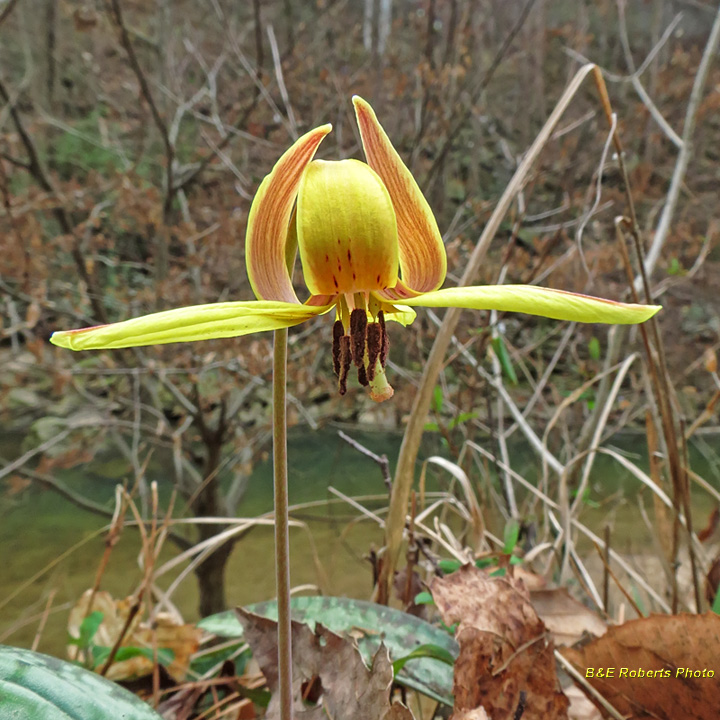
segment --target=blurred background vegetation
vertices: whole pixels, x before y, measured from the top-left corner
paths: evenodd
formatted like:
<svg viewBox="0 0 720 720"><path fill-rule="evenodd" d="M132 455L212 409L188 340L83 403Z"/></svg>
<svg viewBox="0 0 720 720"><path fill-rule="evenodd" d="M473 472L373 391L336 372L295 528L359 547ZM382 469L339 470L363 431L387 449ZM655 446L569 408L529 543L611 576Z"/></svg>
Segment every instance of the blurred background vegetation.
<svg viewBox="0 0 720 720"><path fill-rule="evenodd" d="M272 595L271 532L256 546L243 533L216 547L211 539L237 515L252 516L268 511L271 336L78 355L48 345L53 330L111 321L176 306L252 297L244 266L244 231L250 204L259 182L297 135L328 121L335 125L318 157L361 157L350 96L366 97L430 201L447 245L450 284L456 283L492 209L570 78L586 60L602 66L617 120L642 240L652 243L676 166L690 96L716 8L708 1L525 0L257 0L241 3L225 0L3 0L0 9L0 464L0 586L8 593L0 624L0 641L31 644L44 607L52 607L46 643L57 651L64 639L64 611L93 580L103 548L101 537L27 584L37 571L112 517L117 482L133 493L144 520L153 515L153 481L159 483L161 511L173 500L175 517L214 517L218 522L175 528L162 558L207 542L214 551L193 567L199 584L185 582L176 604L190 618ZM550 451L567 462L587 448L598 414L595 378L608 366L609 329L597 326L568 327L541 319L465 312L438 388L428 428L427 456L437 451L466 468L502 528L512 508L504 494L493 463L473 465L468 441L496 451L522 475L537 482L541 467L497 391L501 384ZM623 179L613 154L603 155L609 130L594 87L589 83L577 94L494 241L477 283L537 283L627 300L628 284L612 221L627 211ZM701 91L681 189L652 279L676 413L692 431L694 468L717 488L719 457L710 439L717 426L720 259L716 246L720 181L720 65L714 63ZM300 502L327 498L330 483L350 494L384 493L380 471L338 439L332 423L356 429L366 446L393 459L438 317L424 311L403 336L391 330L394 400L376 407L357 386L338 397L330 357L331 324L323 318L290 333L290 417L295 429L290 481ZM371 565L362 556L383 536L374 524L345 547L347 506L331 523L332 510L313 511L326 578L318 580L313 552L293 549L298 581L366 597L372 589ZM608 415L602 442L624 431L623 451L647 468L644 434L649 400L646 375L638 362L631 367ZM628 527L637 514L627 472L613 465L595 469L584 507L601 522L624 513ZM127 530L102 583L121 596L137 583L135 531ZM519 493L520 518L530 529L542 513ZM634 527L619 543L648 542L646 527ZM622 346L623 357L642 348L635 331ZM674 134L666 132L648 110L647 95ZM707 522L709 502L702 496L698 524ZM564 407L562 402L587 382L587 388ZM492 372L492 357L502 359L500 372ZM331 560L335 543L346 553Z"/></svg>

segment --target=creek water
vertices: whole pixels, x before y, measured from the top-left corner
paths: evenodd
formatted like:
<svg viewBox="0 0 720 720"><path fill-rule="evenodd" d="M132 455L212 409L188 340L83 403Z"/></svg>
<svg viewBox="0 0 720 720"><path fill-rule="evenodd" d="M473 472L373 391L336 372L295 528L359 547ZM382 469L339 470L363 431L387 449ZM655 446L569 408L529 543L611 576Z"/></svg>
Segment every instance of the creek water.
<svg viewBox="0 0 720 720"><path fill-rule="evenodd" d="M54 493L32 487L18 494L0 496L0 643L29 647L33 642L50 595L50 609L37 650L63 655L68 609L86 589L92 586L104 548L104 519L84 512ZM370 508L384 507L385 487L378 466L344 442L332 426L313 433L307 427L289 435L290 504L315 503L313 507L301 509L292 514L307 527L290 529L292 585L312 584L329 594L368 598L372 588L371 567L365 557L370 547L382 545L382 532L372 520L358 520L359 513L330 494L329 485L349 496L380 496L379 500L363 503ZM636 498L640 484L605 456L597 462L583 519L598 533L609 520L613 526L613 544L617 549L637 551L651 544L650 535L639 522ZM237 542L227 568L227 598L230 605L242 605L274 596L273 530L269 527L256 527ZM106 454L81 467L58 473L73 489L111 507L115 485L126 477L124 462ZM142 575L137 562L140 545L137 530L127 527L112 553L100 587L119 599L135 591ZM237 513L242 517L256 517L272 509L272 468L270 459L257 464ZM347 431L376 454L386 454L394 467L402 436L390 433ZM171 598L187 621L197 620L198 597L195 577L191 572ZM711 455L700 446L690 453L693 469L719 488L720 475ZM530 481L536 473L537 460L528 448L514 448L513 467ZM642 443L629 436L612 443L641 465L646 465ZM696 526L702 526L714 504L705 492L693 493ZM158 480L163 498L169 497L168 465L158 461L148 470L148 480ZM167 540L157 564L161 564L180 552ZM441 449L434 434L422 448L423 458ZM158 580L159 587L166 589L183 566ZM429 490L447 486L448 477L430 481ZM0 454L8 459L9 444Z"/></svg>

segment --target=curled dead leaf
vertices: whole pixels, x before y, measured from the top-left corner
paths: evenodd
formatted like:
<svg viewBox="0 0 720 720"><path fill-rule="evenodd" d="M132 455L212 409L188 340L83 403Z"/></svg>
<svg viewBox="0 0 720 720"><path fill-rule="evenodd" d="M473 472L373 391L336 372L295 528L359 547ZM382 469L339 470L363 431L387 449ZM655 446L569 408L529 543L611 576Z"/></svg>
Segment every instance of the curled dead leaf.
<svg viewBox="0 0 720 720"><path fill-rule="evenodd" d="M135 647L145 649L160 649L172 651L173 658L166 668L171 677L178 682L185 679L191 656L198 648L203 632L191 624L183 624L166 614L159 614L152 625L142 622L143 607L131 620L120 647ZM125 627L134 601L132 597L116 601L107 591L96 592L92 602L92 607L88 609L92 591L87 589L70 613L67 630L72 638L80 638L82 621L92 612L100 612L104 615L102 621L91 639L95 646L112 648ZM152 673L154 666L153 660L145 655L138 655L113 663L106 674L107 678L115 681L143 677ZM84 661L84 655L75 644L67 647L69 659Z"/></svg>
<svg viewBox="0 0 720 720"><path fill-rule="evenodd" d="M492 578L470 563L448 576L434 580L430 589L445 624L459 623L455 635L461 649L455 667L453 692L455 699L453 720L467 720L481 716L468 714L482 709L492 718L511 718L521 709L523 720L561 720L567 717L568 701L559 688L555 665L553 640L531 604L528 593L523 584L511 577Z"/></svg>
<svg viewBox="0 0 720 720"><path fill-rule="evenodd" d="M28 305L26 313L25 324L28 329L33 329L37 324L41 316L41 311L40 306L37 301L33 301Z"/></svg>
<svg viewBox="0 0 720 720"><path fill-rule="evenodd" d="M580 649L564 648L561 652L612 706L625 716L638 720L662 719L705 720L718 717L720 705L720 666L718 649L720 645L720 616L708 613L701 615L655 615L630 621L616 627L611 627L605 635Z"/></svg>
<svg viewBox="0 0 720 720"><path fill-rule="evenodd" d="M530 596L533 607L547 628L551 633L557 645L572 645L579 641L586 633L598 637L604 635L607 629L606 623L596 614L573 598L564 587L531 591Z"/></svg>
<svg viewBox="0 0 720 720"><path fill-rule="evenodd" d="M707 348L703 354L703 363L704 367L707 372L713 373L717 372L717 356L715 352L712 348Z"/></svg>

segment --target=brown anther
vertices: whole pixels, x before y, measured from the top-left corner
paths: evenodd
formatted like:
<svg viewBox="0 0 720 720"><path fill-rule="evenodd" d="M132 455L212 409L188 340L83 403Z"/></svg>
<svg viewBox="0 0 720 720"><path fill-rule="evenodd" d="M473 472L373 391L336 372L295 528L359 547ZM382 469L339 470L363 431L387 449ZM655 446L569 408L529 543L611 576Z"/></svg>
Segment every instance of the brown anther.
<svg viewBox="0 0 720 720"><path fill-rule="evenodd" d="M340 339L344 334L344 329L343 324L339 319L333 324L332 353L334 374L339 377L340 371Z"/></svg>
<svg viewBox="0 0 720 720"><path fill-rule="evenodd" d="M355 309L351 311L350 322L350 331L352 358L355 366L359 368L364 365L364 354L366 341L367 315L364 309Z"/></svg>
<svg viewBox="0 0 720 720"><path fill-rule="evenodd" d="M344 334L339 340L339 362L338 387L340 395L344 395L347 390L347 379L352 360L351 358L350 341L350 337Z"/></svg>
<svg viewBox="0 0 720 720"><path fill-rule="evenodd" d="M367 340L368 362L367 374L370 381L374 379L377 360L381 355L382 341L382 332L379 323L370 323L367 329Z"/></svg>

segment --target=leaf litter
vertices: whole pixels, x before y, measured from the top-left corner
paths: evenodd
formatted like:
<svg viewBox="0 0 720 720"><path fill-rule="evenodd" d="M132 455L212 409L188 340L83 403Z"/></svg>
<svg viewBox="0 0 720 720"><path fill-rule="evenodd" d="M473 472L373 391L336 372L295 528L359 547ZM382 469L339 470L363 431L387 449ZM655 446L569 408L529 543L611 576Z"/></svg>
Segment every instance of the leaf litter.
<svg viewBox="0 0 720 720"><path fill-rule="evenodd" d="M318 623L313 631L306 624L292 621L293 699L294 717L300 720L369 720L414 720L411 711L399 702L392 703L389 697L394 676L388 650L382 644L373 656L371 667L367 667L352 641L334 633ZM238 607L236 612L244 629L244 635L265 677L272 696L265 716L267 720L278 720L280 713L278 674L277 622Z"/></svg>
<svg viewBox="0 0 720 720"><path fill-rule="evenodd" d="M519 715L525 720L562 720L568 717L568 700L561 690L556 671L553 639L531 603L529 594L524 585L509 574L505 577L490 577L471 563L447 576L434 579L431 586L433 598L446 625L458 624L455 636L461 650L455 666L454 685L454 711L451 720L468 720L483 717L483 710L492 718L513 718Z"/></svg>
<svg viewBox="0 0 720 720"><path fill-rule="evenodd" d="M565 648L561 652L608 702L623 715L634 720L675 720L707 720L720 717L720 616L710 612L700 615L655 615L630 621L615 627L610 627L604 636L589 643L580 649Z"/></svg>

